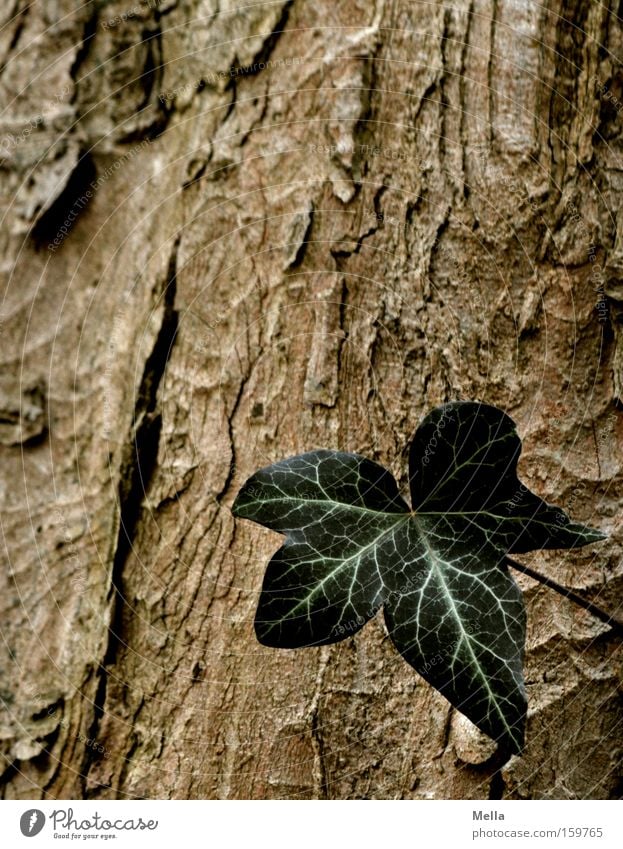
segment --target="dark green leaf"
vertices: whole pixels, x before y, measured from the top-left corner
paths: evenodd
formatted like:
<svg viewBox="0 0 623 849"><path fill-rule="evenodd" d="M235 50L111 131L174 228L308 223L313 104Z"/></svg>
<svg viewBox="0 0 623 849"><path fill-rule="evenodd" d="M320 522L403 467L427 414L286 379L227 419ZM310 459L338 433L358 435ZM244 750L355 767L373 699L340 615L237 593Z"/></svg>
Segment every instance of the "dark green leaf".
<svg viewBox="0 0 623 849"><path fill-rule="evenodd" d="M256 619L256 632L259 640L267 645L291 648L336 642L357 631L378 609L383 599L382 563L395 562L399 548L394 544L395 535L408 520L408 507L399 494L395 479L380 466L358 455L322 450L284 460L258 472L240 490L233 509L236 516L250 519L287 535L285 544L272 559L267 569Z"/></svg>
<svg viewBox="0 0 623 849"><path fill-rule="evenodd" d="M383 605L389 636L407 661L475 724L514 753L522 750L526 709L522 664L526 615L521 593L506 569L506 554L541 548L572 548L605 538L599 531L571 522L565 512L546 503L520 483L515 472L521 446L513 421L494 406L458 401L433 410L417 429L410 451L410 482L413 512L399 494L395 479L382 467L358 455L324 449L284 460L257 472L238 493L232 512L287 535L284 543L267 568L255 622L258 639L266 645L288 648L334 643L358 631Z"/></svg>
<svg viewBox="0 0 623 849"><path fill-rule="evenodd" d="M445 529L439 520L416 515L412 522L418 527L419 545L410 584L398 583L385 601L384 616L390 637L402 655L419 673L483 731L517 753L522 747L527 703L522 671L525 636L525 610L521 592L509 573L497 548L485 542L470 549L467 533L455 541L450 535L457 525L448 523Z"/></svg>
<svg viewBox="0 0 623 849"><path fill-rule="evenodd" d="M454 402L435 409L422 422L416 432L410 451L410 484L413 509L419 512L459 515L470 519L501 549L509 553L517 553L546 548L574 548L606 538L600 531L572 522L563 510L548 504L530 491L517 479L516 468L521 449L521 442L512 419L494 406L470 402Z"/></svg>

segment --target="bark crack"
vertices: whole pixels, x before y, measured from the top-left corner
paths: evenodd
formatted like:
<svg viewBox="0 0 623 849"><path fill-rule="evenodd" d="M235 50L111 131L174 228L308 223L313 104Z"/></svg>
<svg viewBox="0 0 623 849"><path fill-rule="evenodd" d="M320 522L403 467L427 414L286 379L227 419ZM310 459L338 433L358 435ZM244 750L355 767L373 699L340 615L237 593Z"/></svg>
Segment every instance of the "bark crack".
<svg viewBox="0 0 623 849"><path fill-rule="evenodd" d="M345 248L334 248L330 251L336 263L337 270L343 271L343 261L352 256L360 253L364 241L377 233L382 228L380 224L375 224L359 235L357 239L352 239L355 243L355 247L351 249ZM388 187L382 184L377 190L373 198L373 206L378 222L382 221L381 214L382 216L381 200Z"/></svg>
<svg viewBox="0 0 623 849"><path fill-rule="evenodd" d="M163 304L163 317L153 348L146 361L136 400L132 424L120 465L119 500L119 528L112 563L111 581L109 590L110 618L106 648L97 672L98 680L94 702L94 713L88 734L90 738L97 739L99 726L105 713L105 705L110 667L115 663L123 626L123 610L125 602L122 590L123 569L131 552L144 498L156 466L162 422L161 414L157 410L157 398L178 329L178 313L175 309L177 262L180 237L178 236L173 246L162 294ZM84 798L88 798L87 775L97 753L87 746L81 770Z"/></svg>
<svg viewBox="0 0 623 849"><path fill-rule="evenodd" d="M242 68L243 76L254 75L258 72L254 70L255 65L265 64L285 31L289 19L290 13L294 0L287 0L282 9L280 16L273 29L263 42L258 52L253 58L251 65L251 71L247 68Z"/></svg>
<svg viewBox="0 0 623 849"><path fill-rule="evenodd" d="M451 39L450 29L451 11L448 7L444 7L442 13L442 30L440 40L441 65L443 70L440 76L439 86L440 94L440 103L439 120L440 124L438 144L439 142L439 160L442 165L446 165L447 161L447 153L446 140L448 137L448 126L447 128L448 117L451 113L449 99L447 94L446 77L448 70L449 63L447 49L448 43Z"/></svg>
<svg viewBox="0 0 623 849"><path fill-rule="evenodd" d="M6 59L0 63L0 75L4 73L11 56L17 45L24 29L29 11L32 6L28 5L19 10L17 2L10 17L17 17L16 25L10 42L6 51Z"/></svg>
<svg viewBox="0 0 623 849"><path fill-rule="evenodd" d="M40 212L33 225L31 235L36 248L40 249L46 243L50 244L62 235L61 225L66 227L66 236L71 232L81 214L90 205L91 199L86 192L97 176L97 171L92 153L88 151L80 150L74 165L57 197L52 201L49 207ZM61 247L65 239L61 239Z"/></svg>
<svg viewBox="0 0 623 849"><path fill-rule="evenodd" d="M89 54L93 40L97 33L99 14L98 4L94 4L91 13L84 24L81 41L72 64L69 71L69 75L74 84L74 90L70 103L75 103L77 99L77 89L78 83L77 74L79 69Z"/></svg>
<svg viewBox="0 0 623 849"><path fill-rule="evenodd" d="M460 55L459 96L460 104L458 120L459 122L459 137L461 145L461 159L463 190L463 199L467 200L470 192L470 188L468 184L467 161L467 153L469 146L469 142L466 131L466 118L467 112L465 108L466 101L467 82L468 78L466 57L469 46L471 31L471 26L473 15L473 0L470 0L467 12L467 17L463 43Z"/></svg>
<svg viewBox="0 0 623 849"><path fill-rule="evenodd" d="M487 69L488 105L488 117L487 124L490 147L492 147L493 137L495 103L494 98L495 90L493 81L495 53L494 49L496 32L496 26L498 7L497 0L492 0L490 28L489 33L489 51Z"/></svg>
<svg viewBox="0 0 623 849"><path fill-rule="evenodd" d="M226 417L228 440L231 452L230 462L225 481L219 492L215 495L215 502L220 503L227 493L235 475L237 462L234 436L233 421L238 410L248 381L250 378L250 370L249 373L243 376L240 382L235 400L230 413L226 413Z"/></svg>

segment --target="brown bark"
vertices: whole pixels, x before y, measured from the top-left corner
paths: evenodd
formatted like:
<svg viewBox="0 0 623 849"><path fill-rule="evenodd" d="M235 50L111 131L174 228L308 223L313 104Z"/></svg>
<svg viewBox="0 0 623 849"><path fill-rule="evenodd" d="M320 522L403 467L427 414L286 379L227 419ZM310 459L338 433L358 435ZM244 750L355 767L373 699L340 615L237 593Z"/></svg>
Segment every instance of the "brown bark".
<svg viewBox="0 0 623 849"><path fill-rule="evenodd" d="M264 649L253 638L253 615L266 560L279 543L276 535L232 518L229 508L240 484L261 465L317 446L355 450L389 466L404 487L407 442L424 412L454 398L483 399L511 413L525 441L520 473L537 493L612 534L607 543L580 551L531 554L525 561L616 613L622 578L619 514L623 477L623 377L621 205L622 34L616 2L459 0L449 3L278 0L245 8L206 0L116 1L105 4L16 0L0 13L3 187L0 430L2 535L1 792L5 798L521 798L610 798L620 796L620 639L586 612L521 574L530 621L525 669L530 703L526 753L497 771L491 745L402 661L387 639L380 617L338 646L292 652Z"/></svg>

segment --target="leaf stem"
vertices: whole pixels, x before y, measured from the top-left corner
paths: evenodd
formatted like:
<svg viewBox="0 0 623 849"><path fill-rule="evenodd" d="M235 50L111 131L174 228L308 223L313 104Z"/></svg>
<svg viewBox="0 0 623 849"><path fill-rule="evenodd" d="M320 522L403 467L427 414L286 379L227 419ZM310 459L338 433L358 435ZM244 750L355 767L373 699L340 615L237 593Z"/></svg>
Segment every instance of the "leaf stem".
<svg viewBox="0 0 623 849"><path fill-rule="evenodd" d="M592 602L550 578L536 571L529 566L525 565L507 557L507 561L509 565L557 592L561 595L579 605L606 624L616 633L623 635L623 623L606 612Z"/></svg>

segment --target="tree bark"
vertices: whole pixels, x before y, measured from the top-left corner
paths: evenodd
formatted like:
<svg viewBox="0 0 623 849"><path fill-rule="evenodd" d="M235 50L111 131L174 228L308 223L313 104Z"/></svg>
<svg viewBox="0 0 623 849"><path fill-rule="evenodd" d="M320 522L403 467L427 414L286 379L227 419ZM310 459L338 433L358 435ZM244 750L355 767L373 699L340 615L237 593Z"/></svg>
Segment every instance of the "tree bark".
<svg viewBox="0 0 623 849"><path fill-rule="evenodd" d="M620 796L621 639L599 620L523 574L515 576L525 592L529 625L525 670L530 701L526 753L500 767L492 745L404 662L388 641L380 616L341 645L290 652L263 648L254 640L253 617L266 562L280 543L277 535L232 517L229 509L239 487L258 467L319 446L355 451L385 464L406 490L406 448L420 418L435 405L454 399L478 399L500 406L515 419L524 442L520 475L538 494L610 533L608 542L581 550L532 554L522 560L616 614L622 585L620 510L623 481L623 244L621 236L622 33L617 2L478 0L427 3L281 0L244 7L207 0L115 0L106 4L16 0L0 13L3 185L0 440L3 551L0 732L3 798L612 798Z"/></svg>

